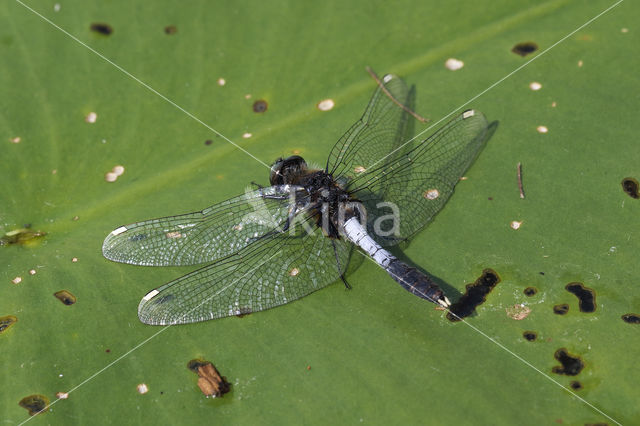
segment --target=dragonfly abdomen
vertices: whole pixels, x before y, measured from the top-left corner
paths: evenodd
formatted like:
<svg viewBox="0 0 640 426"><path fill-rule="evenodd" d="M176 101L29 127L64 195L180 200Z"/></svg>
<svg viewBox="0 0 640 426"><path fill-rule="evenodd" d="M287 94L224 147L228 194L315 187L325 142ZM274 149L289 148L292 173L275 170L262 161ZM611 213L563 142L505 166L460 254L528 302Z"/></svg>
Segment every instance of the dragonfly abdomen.
<svg viewBox="0 0 640 426"><path fill-rule="evenodd" d="M386 269L390 276L406 290L417 296L429 301L443 306L448 307L450 303L440 288L431 278L414 268L395 258Z"/></svg>
<svg viewBox="0 0 640 426"><path fill-rule="evenodd" d="M417 296L436 304L446 307L450 306L450 302L436 283L431 278L401 261L379 245L367 232L365 228L361 225L357 218L353 217L346 221L342 229L345 238L362 248L374 260L397 282L406 290Z"/></svg>

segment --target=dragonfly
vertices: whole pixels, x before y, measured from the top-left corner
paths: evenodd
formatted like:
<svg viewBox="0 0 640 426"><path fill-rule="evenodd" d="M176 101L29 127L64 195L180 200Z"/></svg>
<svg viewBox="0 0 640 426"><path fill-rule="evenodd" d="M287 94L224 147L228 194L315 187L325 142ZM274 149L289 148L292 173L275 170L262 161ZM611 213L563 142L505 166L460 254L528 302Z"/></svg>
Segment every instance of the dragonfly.
<svg viewBox="0 0 640 426"><path fill-rule="evenodd" d="M138 305L138 317L144 323L154 325L183 324L252 313L289 303L340 280L349 288L345 273L352 254L357 246L380 266L404 289L443 308L450 307L450 301L430 275L399 260L388 248L408 240L428 224L443 207L452 194L455 186L486 144L490 134L487 119L479 110L465 110L426 139L413 138L416 86L409 88L400 77L388 73L380 81L363 115L335 144L323 169L313 169L298 155L277 159L270 168L270 186L255 185L243 194L196 212L148 220L118 227L105 238L101 252L107 259L132 265L163 266L206 265L147 292Z"/></svg>

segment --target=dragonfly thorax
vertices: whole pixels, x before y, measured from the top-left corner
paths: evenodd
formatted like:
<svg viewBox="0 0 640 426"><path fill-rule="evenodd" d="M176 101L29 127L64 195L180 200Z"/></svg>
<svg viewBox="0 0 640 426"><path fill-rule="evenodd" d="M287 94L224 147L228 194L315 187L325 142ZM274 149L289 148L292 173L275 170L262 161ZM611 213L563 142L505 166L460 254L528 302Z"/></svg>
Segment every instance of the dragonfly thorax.
<svg viewBox="0 0 640 426"><path fill-rule="evenodd" d="M350 195L350 193L339 185L332 175L322 170L315 170L299 176L293 183L302 187L305 189L306 195L310 207L309 212L316 220L318 226L322 228L323 232L328 236L332 238L340 238L340 230L346 221L354 217L360 220L364 215L364 206L357 200Z"/></svg>
<svg viewBox="0 0 640 426"><path fill-rule="evenodd" d="M285 158L278 158L271 167L270 181L271 185L295 185L304 188L304 199L299 201L304 205L306 210L315 218L317 224L328 237L339 238L339 230L346 221L352 217L361 218L364 207L356 200L335 180L331 174L323 170L309 170L305 161L302 157L295 155Z"/></svg>

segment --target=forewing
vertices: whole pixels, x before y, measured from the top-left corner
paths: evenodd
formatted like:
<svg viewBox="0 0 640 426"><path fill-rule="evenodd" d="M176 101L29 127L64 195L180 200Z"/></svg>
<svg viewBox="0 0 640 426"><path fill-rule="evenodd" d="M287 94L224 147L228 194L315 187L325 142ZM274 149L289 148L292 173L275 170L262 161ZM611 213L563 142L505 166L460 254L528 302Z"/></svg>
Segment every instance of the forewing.
<svg viewBox="0 0 640 426"><path fill-rule="evenodd" d="M393 245L410 237L424 227L438 212L448 200L460 178L471 165L486 143L489 136L487 120L481 112L474 110L468 110L456 117L430 137L418 143L408 152L402 154L389 163L381 162L360 175L349 183L348 188L360 200L366 205L368 229L373 238L383 245Z"/></svg>
<svg viewBox="0 0 640 426"><path fill-rule="evenodd" d="M361 119L356 122L338 141L334 146L328 158L327 169L333 176L346 180L354 178L382 159L386 161L392 161L394 157L401 154L403 150L399 150L390 155L399 145L409 139L413 132L413 119L398 103L409 109L414 108L415 98L415 88L409 89L401 78L394 75L388 74L383 77L382 83L388 94L379 85L375 91Z"/></svg>
<svg viewBox="0 0 640 426"><path fill-rule="evenodd" d="M325 236L310 217L303 223L298 223L293 230L277 234L269 234L240 251L151 291L141 301L138 308L138 316L143 323L156 325L181 324L255 312L275 307L296 300L337 280L343 272L348 261L351 245L343 240L331 239Z"/></svg>
<svg viewBox="0 0 640 426"><path fill-rule="evenodd" d="M102 250L105 257L114 261L138 265L157 266L173 266L199 264L219 259L238 251L272 231L282 228L286 222L289 214L291 195L302 188L294 186L283 185L257 189L220 203L198 212L144 221L120 227L110 233L104 241Z"/></svg>

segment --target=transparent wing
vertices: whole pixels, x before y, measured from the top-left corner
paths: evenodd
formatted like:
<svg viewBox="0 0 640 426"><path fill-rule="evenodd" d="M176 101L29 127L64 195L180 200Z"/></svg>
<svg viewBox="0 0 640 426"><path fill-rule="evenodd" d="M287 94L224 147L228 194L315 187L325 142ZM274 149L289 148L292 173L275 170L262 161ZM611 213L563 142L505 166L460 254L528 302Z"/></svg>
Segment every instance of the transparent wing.
<svg viewBox="0 0 640 426"><path fill-rule="evenodd" d="M148 293L141 301L138 308L138 315L141 321L148 324L160 325L189 323L265 310L296 300L337 280L344 271L349 258L351 245L343 240L338 240L325 237L320 228L315 225L315 219L307 217L289 231L265 236L243 249L214 263L168 283Z"/></svg>
<svg viewBox="0 0 640 426"><path fill-rule="evenodd" d="M448 123L429 138L410 144L411 149L389 162L381 162L349 181L347 189L364 203L367 210L368 229L373 238L383 245L393 245L412 236L427 224L445 204L463 173L469 168L490 137L487 120L481 112L474 110L467 110Z"/></svg>
<svg viewBox="0 0 640 426"><path fill-rule="evenodd" d="M157 266L173 266L199 264L221 258L238 251L270 232L284 226L290 212L290 202L294 199L293 195L303 188L287 185L258 188L198 212L144 221L120 227L110 233L104 241L102 250L105 257L114 261L138 265Z"/></svg>
<svg viewBox="0 0 640 426"><path fill-rule="evenodd" d="M348 180L358 176L371 165L383 159L387 162L391 161L397 156L401 155L404 150L398 150L390 156L388 155L413 135L414 119L378 86L373 95L361 119L352 126L338 141L333 147L328 159L327 170L334 176ZM387 74L382 79L384 87L395 100L410 109L414 109L415 97L415 88L409 89L403 80L395 75Z"/></svg>

